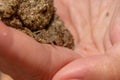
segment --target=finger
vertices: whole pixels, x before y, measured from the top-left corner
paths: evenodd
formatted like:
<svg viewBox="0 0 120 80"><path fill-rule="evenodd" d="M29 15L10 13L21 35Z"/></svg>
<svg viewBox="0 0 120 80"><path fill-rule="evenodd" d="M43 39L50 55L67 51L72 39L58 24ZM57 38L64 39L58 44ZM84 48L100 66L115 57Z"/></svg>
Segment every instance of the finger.
<svg viewBox="0 0 120 80"><path fill-rule="evenodd" d="M66 66L57 73L53 79L54 80L119 80L119 78L117 77L119 77L116 73L114 67L113 68L114 63L109 60L110 59L104 56L94 56L94 57L83 59L79 59L74 61Z"/></svg>
<svg viewBox="0 0 120 80"><path fill-rule="evenodd" d="M114 44L120 42L120 5L118 5L115 13L116 13L113 19L113 24L111 26L110 32L111 42Z"/></svg>
<svg viewBox="0 0 120 80"><path fill-rule="evenodd" d="M37 73L39 69L40 72L41 72L41 75L40 77L46 74L52 75L60 68L71 61L72 60L76 58L76 54L72 54L74 53L70 50L64 48L58 47L42 44L39 43L34 40L26 35L14 29L7 27L1 22L0 23L0 69L6 73L10 74L13 78L14 77L18 74L17 73L22 75L23 73L27 75L35 73L38 74L40 74L40 73Z"/></svg>

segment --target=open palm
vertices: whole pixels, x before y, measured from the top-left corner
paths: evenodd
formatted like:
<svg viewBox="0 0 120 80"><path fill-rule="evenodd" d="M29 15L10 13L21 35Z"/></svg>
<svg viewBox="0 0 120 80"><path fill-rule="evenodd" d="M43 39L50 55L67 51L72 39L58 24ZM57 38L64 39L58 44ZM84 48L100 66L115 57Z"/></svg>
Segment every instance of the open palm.
<svg viewBox="0 0 120 80"><path fill-rule="evenodd" d="M87 55L104 54L106 50L112 47L111 36L112 31L110 30L111 28L119 25L119 20L118 20L120 16L120 1L118 0L112 1L114 0L107 0L105 1L101 0L95 1L97 0L76 0L78 1L70 0L71 1L65 0L60 0L62 1L55 0L56 4L57 2L56 6L58 9L58 13L64 21L69 30L71 31L74 36L76 44L75 51L79 53L80 53L82 49L82 52L84 53L80 54L84 56Z"/></svg>
<svg viewBox="0 0 120 80"><path fill-rule="evenodd" d="M75 47L74 51L59 47L53 47L49 45L40 44L36 42L27 36L22 33L10 28L2 27L0 31L0 35L3 31L8 34L6 35L2 34L2 38L0 40L0 48L1 46L0 53L0 64L0 69L4 72L10 75L16 80L68 80L72 79L97 80L118 80L120 79L118 75L120 72L119 63L118 65L119 60L120 50L119 51L120 46L119 43L120 39L119 35L120 31L119 25L120 27L120 1L118 0L64 0L53 0L55 1L55 5L57 8L57 12L58 14L65 23L67 28L68 28L73 35L75 40ZM5 25L1 23L1 26L5 26Z"/></svg>
<svg viewBox="0 0 120 80"><path fill-rule="evenodd" d="M120 78L116 78L115 74L120 74L116 71L118 68L114 70L112 69L115 68L116 68L115 65L110 68L112 64L113 65L115 63L113 57L115 58L117 58L113 56L119 56L120 51L119 49L120 43L119 45L120 37L119 38L120 30L120 1L118 0L112 1L114 0L104 0L106 1L100 0L75 0L77 1L72 0L68 1L69 0L62 0L60 1L56 0L55 2L57 3L56 6L58 9L58 13L64 21L66 24L66 25L73 35L75 40L76 45L75 46L75 52L81 55L83 60L77 60L69 65L64 69L59 72L58 75L59 76L66 74L68 69L66 68L70 68L70 66L72 66L71 68L74 70L73 68L73 64L75 69L76 67L77 66L79 67L78 71L72 71L74 72L70 73L68 71L68 77L67 75L63 78L67 78L66 79L75 74L75 72L81 76L80 79L91 80L117 80ZM90 68L92 63L92 68L90 70L89 76L87 75L89 71L88 70L85 74L85 70L90 69L88 68L89 66ZM85 64L88 67L87 68L83 67L81 67L82 66L81 63ZM107 68L109 67L109 69L103 69L103 65L104 66ZM106 74L110 72L113 72L113 74ZM76 64L77 62L78 65L79 62L80 66L77 65ZM111 58L111 55L113 60L109 59ZM107 56L108 58L103 58ZM84 57L88 57L84 59ZM66 73L62 73L66 71ZM99 72L104 71L101 73ZM99 68L96 68L98 67L99 65ZM95 72L94 70L95 67ZM100 61L100 65L99 63Z"/></svg>

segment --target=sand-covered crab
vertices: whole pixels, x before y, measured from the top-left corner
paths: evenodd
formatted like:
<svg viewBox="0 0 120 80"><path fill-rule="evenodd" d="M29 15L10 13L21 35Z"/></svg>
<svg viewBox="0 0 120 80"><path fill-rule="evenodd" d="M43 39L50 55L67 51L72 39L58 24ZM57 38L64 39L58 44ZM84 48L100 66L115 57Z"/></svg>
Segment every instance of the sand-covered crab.
<svg viewBox="0 0 120 80"><path fill-rule="evenodd" d="M53 0L1 0L0 3L0 19L7 25L15 28L24 32L35 39L36 40L42 43L52 44L60 46L68 47L69 48L73 48L74 46L74 42L73 37L70 33L65 27L63 23L56 14L55 12L54 3L53 5Z"/></svg>

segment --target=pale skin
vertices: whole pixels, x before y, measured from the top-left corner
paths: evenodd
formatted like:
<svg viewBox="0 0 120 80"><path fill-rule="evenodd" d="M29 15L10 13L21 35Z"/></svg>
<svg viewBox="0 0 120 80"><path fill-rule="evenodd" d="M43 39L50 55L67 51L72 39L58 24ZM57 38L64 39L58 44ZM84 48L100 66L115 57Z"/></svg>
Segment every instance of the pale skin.
<svg viewBox="0 0 120 80"><path fill-rule="evenodd" d="M73 36L75 40L75 47L74 51L65 48L54 46L49 45L41 44L37 42L31 38L20 32L14 29L6 27L1 21L0 24L0 70L10 75L15 80L120 80L120 75L119 77L120 71L120 24L120 0L67 0L55 0L55 6L57 7L58 11L57 13L65 23L68 29L69 29Z"/></svg>

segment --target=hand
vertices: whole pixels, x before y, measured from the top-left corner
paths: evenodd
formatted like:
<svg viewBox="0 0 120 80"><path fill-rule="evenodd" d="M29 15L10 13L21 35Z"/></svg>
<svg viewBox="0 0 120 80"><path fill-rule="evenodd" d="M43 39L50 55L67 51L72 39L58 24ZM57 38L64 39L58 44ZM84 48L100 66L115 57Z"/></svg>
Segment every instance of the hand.
<svg viewBox="0 0 120 80"><path fill-rule="evenodd" d="M64 67L58 72L54 78L56 80L120 80L119 73L120 75L120 58L120 35L120 0L104 0L106 1L98 0L59 0L61 1L55 0L56 4L56 6L58 9L58 13L64 21L69 30L71 31L74 36L76 45L75 50L75 52L82 56L83 57L78 59L74 61L73 61Z"/></svg>
<svg viewBox="0 0 120 80"><path fill-rule="evenodd" d="M119 0L115 0L113 4L113 0L109 0L103 1L104 2L92 0L89 2L90 0L82 0L84 1L78 0L74 1L74 0L62 0L55 0L56 7L57 7L59 12L58 13L65 22L66 25L73 35L75 40L75 50L73 51L69 50L65 48L57 47L53 47L49 45L40 44L35 41L29 37L18 31L14 29L6 27L2 22L0 25L0 70L10 75L16 80L68 80L72 79L99 80L119 80L120 69L119 60L120 56L120 52L119 47L120 49L119 41L120 37L119 36L120 28L119 30L120 15L118 15L120 12ZM108 3L110 4L105 4Z"/></svg>

